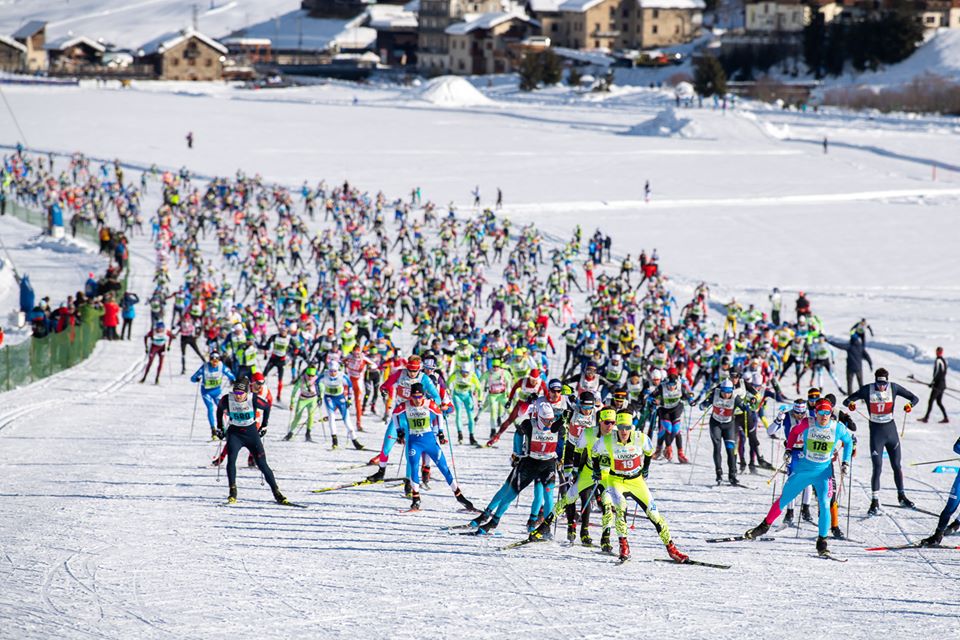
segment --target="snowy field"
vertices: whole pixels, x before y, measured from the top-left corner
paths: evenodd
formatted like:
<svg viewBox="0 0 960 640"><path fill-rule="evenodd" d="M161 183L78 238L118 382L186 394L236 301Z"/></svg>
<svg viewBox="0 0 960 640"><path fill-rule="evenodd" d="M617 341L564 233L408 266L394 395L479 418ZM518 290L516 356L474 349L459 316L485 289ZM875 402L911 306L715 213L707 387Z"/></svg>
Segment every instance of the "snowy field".
<svg viewBox="0 0 960 640"><path fill-rule="evenodd" d="M752 489L713 488L708 437L700 438L695 466L654 463L650 484L678 546L694 558L734 565L729 571L671 566L650 525L640 518L631 534L634 560L622 567L591 549L547 543L498 554L497 547L523 536L530 495L510 510L493 541L446 535L439 527L468 520L440 481L424 497L424 513L396 515L408 503L396 487L377 486L319 495L310 489L362 478L369 470L337 470L369 459L370 452L330 451L326 443L280 442L288 412L276 410L265 446L283 492L309 509L277 507L255 471L240 470L240 506L222 509L227 481L208 465L215 451L200 411L190 439L195 389L174 371L157 386L135 384L143 358L139 337L147 330L140 318L133 343L100 343L91 359L74 369L1 397L0 638L422 637L583 637L784 638L953 637L960 612L959 555L951 550L869 554L864 547L913 541L932 532L934 517L889 507L881 518L863 519L869 499L869 463L861 452L854 464L851 541L831 543L846 564L816 560L812 526L778 533L776 542L708 546L704 538L739 533L758 522L772 498L764 477L746 477ZM575 224L610 232L618 255L657 248L679 301L704 279L717 300L765 305L770 286L780 286L788 303L803 288L832 336L866 316L877 333L871 355L900 382L910 373L927 380L934 347L943 344L955 372L960 341L960 232L960 123L945 118L860 118L841 113L787 113L740 105L734 111L684 110L665 118L670 94L627 89L601 101L558 92L532 98L496 91L484 105L463 86L445 87L441 105L416 90L330 85L252 94L220 85L142 86L129 91L18 87L4 90L33 148L123 161L133 166L189 167L202 176L231 175L238 168L293 187L325 178L404 198L415 185L440 206L454 200L464 212L476 184L489 204L500 186L513 221L534 221L554 238L566 240ZM504 446L489 451L455 446L456 468L467 497L487 502L508 472ZM953 425L908 423L903 462L949 457L960 412L948 399ZM907 493L924 509L940 511L954 476L905 466ZM150 242L138 237L131 247L133 291L147 292L151 269ZM657 117L685 130L627 135ZM362 442L378 448L383 427L370 416ZM882 502L895 502L891 473L885 470ZM0 118L0 144L16 144L8 121ZM189 129L197 136L193 151L182 140ZM653 186L652 202L643 203L644 181ZM920 396L925 409L926 389L907 383Z"/></svg>

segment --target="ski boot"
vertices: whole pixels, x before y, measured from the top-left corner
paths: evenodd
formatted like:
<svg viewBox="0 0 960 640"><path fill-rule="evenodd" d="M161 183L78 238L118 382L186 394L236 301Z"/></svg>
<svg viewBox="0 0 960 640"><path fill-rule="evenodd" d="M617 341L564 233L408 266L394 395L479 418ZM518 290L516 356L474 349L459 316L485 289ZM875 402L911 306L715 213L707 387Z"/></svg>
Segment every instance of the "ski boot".
<svg viewBox="0 0 960 640"><path fill-rule="evenodd" d="M407 498L412 498L413 494L413 490L411 480L408 478L404 478L403 484L404 496Z"/></svg>
<svg viewBox="0 0 960 640"><path fill-rule="evenodd" d="M746 463L741 460L739 464L739 473L742 475L746 473L746 467L747 467Z"/></svg>
<svg viewBox="0 0 960 640"><path fill-rule="evenodd" d="M878 498L872 498L867 514L869 516L875 516L880 514L880 507Z"/></svg>
<svg viewBox="0 0 960 640"><path fill-rule="evenodd" d="M254 468L256 465L252 454L248 454L248 458L247 463L248 468Z"/></svg>
<svg viewBox="0 0 960 640"><path fill-rule="evenodd" d="M761 537L769 531L769 526L764 519L760 524L753 528L747 530L744 534L744 538L749 540L753 540Z"/></svg>
<svg viewBox="0 0 960 640"><path fill-rule="evenodd" d="M457 432L458 444L462 445L463 443L463 435L459 428Z"/></svg>
<svg viewBox="0 0 960 640"><path fill-rule="evenodd" d="M752 462L750 462L748 466L749 470L750 475L757 475L757 469L756 465Z"/></svg>
<svg viewBox="0 0 960 640"><path fill-rule="evenodd" d="M274 498L277 503L283 505L289 505L290 501L277 489L272 492L274 497Z"/></svg>
<svg viewBox="0 0 960 640"><path fill-rule="evenodd" d="M723 480L723 475L721 471L717 469L716 474L716 483L719 487L722 484Z"/></svg>
<svg viewBox="0 0 960 640"><path fill-rule="evenodd" d="M689 463L688 457L687 459L682 448L678 447L677 454L677 459L679 464L685 464Z"/></svg>
<svg viewBox="0 0 960 640"><path fill-rule="evenodd" d="M731 474L729 480L730 485L733 486L738 486L741 484L735 474Z"/></svg>
<svg viewBox="0 0 960 640"><path fill-rule="evenodd" d="M484 523L478 526L476 535L480 536L484 535L488 535L497 528L500 519L496 517L492 517Z"/></svg>
<svg viewBox="0 0 960 640"><path fill-rule="evenodd" d="M771 463L765 460L762 456L758 456L757 465L762 469L772 471L775 469Z"/></svg>
<svg viewBox="0 0 960 640"><path fill-rule="evenodd" d="M469 436L469 444L470 444L474 446L480 446L477 440L475 439L474 434L470 433Z"/></svg>
<svg viewBox="0 0 960 640"><path fill-rule="evenodd" d="M814 523L810 510L810 506L806 504L802 504L800 511L800 516L803 521L810 523Z"/></svg>
<svg viewBox="0 0 960 640"><path fill-rule="evenodd" d="M421 485L425 484L429 486L429 484L431 473L431 467L424 465L421 468Z"/></svg>
<svg viewBox="0 0 960 640"><path fill-rule="evenodd" d="M829 556L829 550L827 544L827 538L820 536L817 537L816 546L817 552L819 556Z"/></svg>
<svg viewBox="0 0 960 640"><path fill-rule="evenodd" d="M367 462L367 465L377 465L379 464L380 458L379 454L378 454L373 457Z"/></svg>
<svg viewBox="0 0 960 640"><path fill-rule="evenodd" d="M361 450L364 448L362 444L356 439L355 439L351 441L356 450Z"/></svg>
<svg viewBox="0 0 960 640"><path fill-rule="evenodd" d="M462 494L459 488L454 494L457 501L468 511L476 511L474 504Z"/></svg>
<svg viewBox="0 0 960 640"><path fill-rule="evenodd" d="M538 524L538 519L535 515L530 515L526 524L527 529L528 533L532 531L537 528Z"/></svg>
<svg viewBox="0 0 960 640"><path fill-rule="evenodd" d="M577 525L573 522L568 522L567 526L567 530L566 537L568 543L572 544L575 542L577 535Z"/></svg>
<svg viewBox="0 0 960 640"><path fill-rule="evenodd" d="M951 535L957 532L960 528L960 518L949 525L947 527L945 531L945 535Z"/></svg>
<svg viewBox="0 0 960 640"><path fill-rule="evenodd" d="M379 467L377 471L370 475L366 478L366 482L371 483L375 483L383 481L385 474L385 467Z"/></svg>
<svg viewBox="0 0 960 640"><path fill-rule="evenodd" d="M663 455L663 447L662 443L658 443L657 447L652 457L653 460L659 460Z"/></svg>
<svg viewBox="0 0 960 640"><path fill-rule="evenodd" d="M919 543L920 546L925 547L930 547L937 546L941 545L944 533L944 531L938 528L932 535L926 538L922 539Z"/></svg>
<svg viewBox="0 0 960 640"><path fill-rule="evenodd" d="M305 441L309 442L313 441L311 432L308 428L305 433Z"/></svg>
<svg viewBox="0 0 960 640"><path fill-rule="evenodd" d="M900 506L904 508L915 508L915 504L904 495L903 491L898 494L898 501Z"/></svg>
<svg viewBox="0 0 960 640"><path fill-rule="evenodd" d="M229 488L228 504L235 504L237 501L237 486L232 484Z"/></svg>
<svg viewBox="0 0 960 640"><path fill-rule="evenodd" d="M673 454L673 449L671 445L667 445L664 450L664 458L667 462L671 462Z"/></svg>
<svg viewBox="0 0 960 640"><path fill-rule="evenodd" d="M290 441L292 438L294 434L291 430L290 432L287 433L283 438L284 441Z"/></svg>
<svg viewBox="0 0 960 640"><path fill-rule="evenodd" d="M490 431L490 435L488 439L488 440L492 440L496 435L496 429L492 427L491 427Z"/></svg>
<svg viewBox="0 0 960 640"><path fill-rule="evenodd" d="M948 417L943 417L939 422L939 424L948 424L949 422L949 421Z"/></svg>
<svg viewBox="0 0 960 640"><path fill-rule="evenodd" d="M666 550L671 559L678 563L684 563L688 561L689 557L685 554L679 551L671 540L666 546Z"/></svg>
<svg viewBox="0 0 960 640"><path fill-rule="evenodd" d="M408 511L420 511L421 501L419 494L414 492L411 497L412 498L411 505Z"/></svg>
<svg viewBox="0 0 960 640"><path fill-rule="evenodd" d="M593 541L589 533L589 527L587 524L581 523L580 534L580 540L582 545L586 547L593 547Z"/></svg>
<svg viewBox="0 0 960 640"><path fill-rule="evenodd" d="M337 436L335 434L331 436L332 442L332 449L335 450L339 448L339 445Z"/></svg>
<svg viewBox="0 0 960 640"><path fill-rule="evenodd" d="M600 544L602 552L607 553L612 553L612 546L610 540L611 534L609 528L607 528L602 531Z"/></svg>
<svg viewBox="0 0 960 640"><path fill-rule="evenodd" d="M790 526L790 527L794 526L794 511L792 508L788 508L784 514L783 523L784 526Z"/></svg>
<svg viewBox="0 0 960 640"><path fill-rule="evenodd" d="M619 537L619 559L624 562L630 558L630 549L628 539L627 537Z"/></svg>
<svg viewBox="0 0 960 640"><path fill-rule="evenodd" d="M528 539L532 541L540 541L549 539L551 536L551 530L554 519L552 512L548 517L538 524L533 527L528 527Z"/></svg>
<svg viewBox="0 0 960 640"><path fill-rule="evenodd" d="M843 540L847 539L845 535L839 526L831 527L831 533L834 539Z"/></svg>

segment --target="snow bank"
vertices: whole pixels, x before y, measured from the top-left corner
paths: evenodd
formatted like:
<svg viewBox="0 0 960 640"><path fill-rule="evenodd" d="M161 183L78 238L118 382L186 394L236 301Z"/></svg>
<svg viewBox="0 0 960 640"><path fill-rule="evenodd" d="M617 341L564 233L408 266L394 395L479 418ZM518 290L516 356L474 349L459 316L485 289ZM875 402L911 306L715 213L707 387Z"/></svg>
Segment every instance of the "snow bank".
<svg viewBox="0 0 960 640"><path fill-rule="evenodd" d="M40 234L25 241L22 246L25 249L40 249L67 254L91 254L96 253L90 248L73 238L66 236L59 239L55 239L49 236Z"/></svg>
<svg viewBox="0 0 960 640"><path fill-rule="evenodd" d="M440 106L458 107L469 106L482 106L494 104L490 99L485 96L465 79L455 76L441 76L430 81L425 85L417 90L414 95L419 99Z"/></svg>
<svg viewBox="0 0 960 640"><path fill-rule="evenodd" d="M676 109L671 107L661 111L652 119L634 126L627 131L627 135L678 138L694 138L701 137L701 131L699 125L689 118L678 117Z"/></svg>
<svg viewBox="0 0 960 640"><path fill-rule="evenodd" d="M941 29L922 45L908 59L876 72L864 73L854 78L855 82L861 84L886 86L907 84L927 74L934 74L960 83L960 30L952 29Z"/></svg>

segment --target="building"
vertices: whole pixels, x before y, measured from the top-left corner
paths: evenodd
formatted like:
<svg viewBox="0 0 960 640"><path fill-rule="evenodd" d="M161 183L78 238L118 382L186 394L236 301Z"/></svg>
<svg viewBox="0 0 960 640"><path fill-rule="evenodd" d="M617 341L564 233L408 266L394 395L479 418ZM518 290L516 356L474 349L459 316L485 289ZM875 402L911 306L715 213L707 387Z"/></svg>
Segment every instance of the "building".
<svg viewBox="0 0 960 640"><path fill-rule="evenodd" d="M268 64L272 62L274 57L272 51L272 40L268 38L244 37L229 37L220 41L227 48L230 55L238 64L250 65L259 64Z"/></svg>
<svg viewBox="0 0 960 640"><path fill-rule="evenodd" d="M745 5L745 28L748 33L765 34L781 33L785 34L802 32L805 26L810 22L811 8L800 0L758 0Z"/></svg>
<svg viewBox="0 0 960 640"><path fill-rule="evenodd" d="M50 74L69 74L101 66L106 48L98 42L84 36L67 36L57 40L46 43L45 48L47 52L48 65L47 69Z"/></svg>
<svg viewBox="0 0 960 640"><path fill-rule="evenodd" d="M223 79L224 63L229 50L220 43L197 31L187 29L180 32L162 36L142 46L138 54L140 63L152 65L156 79L168 80L207 81Z"/></svg>
<svg viewBox="0 0 960 640"><path fill-rule="evenodd" d="M575 49L645 49L686 43L696 37L700 31L705 3L701 0L565 0L559 7L560 19L555 29L552 20L545 19L544 35L549 36L555 45Z"/></svg>
<svg viewBox="0 0 960 640"><path fill-rule="evenodd" d="M562 19L562 15L559 8L562 0L527 0L525 7L527 14L541 24L541 35L551 38L551 43L555 40L561 27Z"/></svg>
<svg viewBox="0 0 960 640"><path fill-rule="evenodd" d="M380 59L381 63L396 66L416 66L418 50L418 16L414 7L410 5L402 6L378 4L368 8L369 19L367 26L375 30L377 35L375 47Z"/></svg>
<svg viewBox="0 0 960 640"><path fill-rule="evenodd" d="M0 71L15 72L23 70L26 66L27 49L25 45L8 36L0 36Z"/></svg>
<svg viewBox="0 0 960 640"><path fill-rule="evenodd" d="M47 67L47 53L44 47L46 39L45 29L47 22L39 21L29 21L12 34L12 38L26 47L26 70L33 72L38 71L45 71Z"/></svg>
<svg viewBox="0 0 960 640"><path fill-rule="evenodd" d="M445 31L452 24L463 20L470 14L492 13L502 11L502 0L420 0L419 5L418 38L418 69L428 73L447 73L449 58L448 37Z"/></svg>
<svg viewBox="0 0 960 640"><path fill-rule="evenodd" d="M450 25L445 32L448 37L449 55L448 70L455 74L472 74L477 75L513 72L523 58L519 45L526 38L539 32L539 25L523 14L503 12L490 12Z"/></svg>

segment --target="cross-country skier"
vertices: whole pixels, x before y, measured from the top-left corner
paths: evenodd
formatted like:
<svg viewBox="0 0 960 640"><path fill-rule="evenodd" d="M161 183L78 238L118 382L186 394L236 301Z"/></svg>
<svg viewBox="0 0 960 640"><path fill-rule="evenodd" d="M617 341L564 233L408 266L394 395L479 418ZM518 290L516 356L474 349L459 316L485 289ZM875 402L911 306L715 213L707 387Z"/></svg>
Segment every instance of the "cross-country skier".
<svg viewBox="0 0 960 640"><path fill-rule="evenodd" d="M207 410L207 415L212 437L215 437L216 423L215 411L221 396L221 387L225 378L231 382L235 381L233 373L221 362L219 352L213 351L208 355L209 361L200 367L190 378L191 382L201 384L200 393Z"/></svg>

